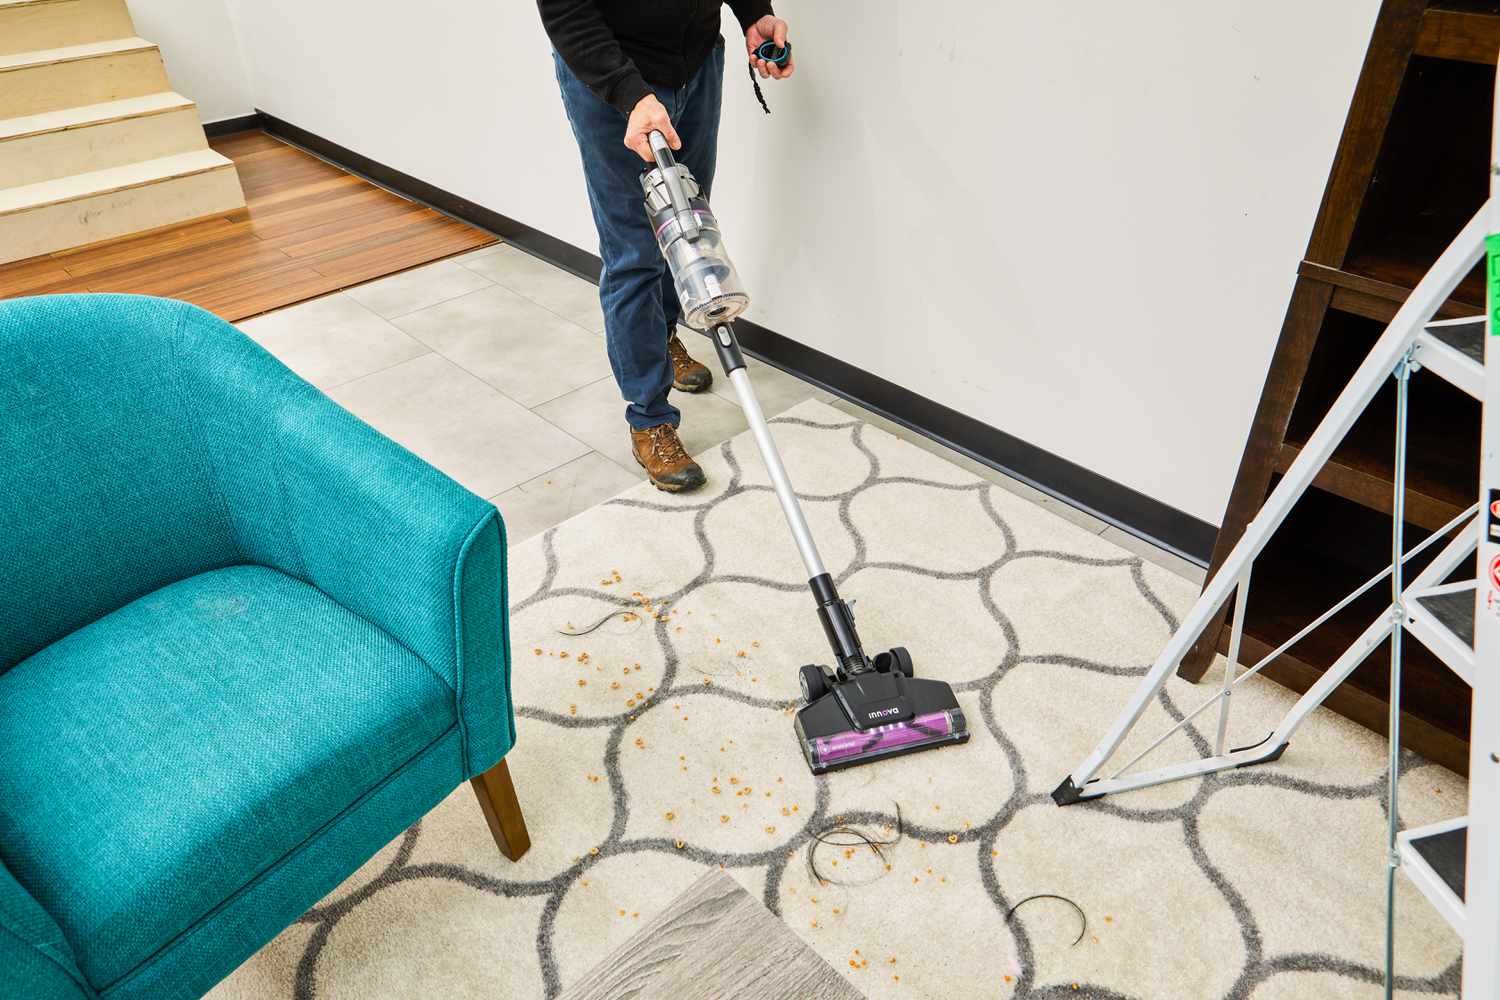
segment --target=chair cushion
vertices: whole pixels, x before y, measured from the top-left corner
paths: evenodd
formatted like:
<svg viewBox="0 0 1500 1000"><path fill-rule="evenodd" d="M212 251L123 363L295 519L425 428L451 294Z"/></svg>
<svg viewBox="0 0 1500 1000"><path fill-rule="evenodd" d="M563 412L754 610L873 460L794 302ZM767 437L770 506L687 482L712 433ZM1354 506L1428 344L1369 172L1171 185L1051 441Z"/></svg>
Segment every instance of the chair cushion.
<svg viewBox="0 0 1500 1000"><path fill-rule="evenodd" d="M302 845L368 791L456 725L453 691L420 660L385 633L307 584L264 566L235 566L190 577L147 595L47 647L0 676L0 859L58 923L93 986L105 989Z"/></svg>

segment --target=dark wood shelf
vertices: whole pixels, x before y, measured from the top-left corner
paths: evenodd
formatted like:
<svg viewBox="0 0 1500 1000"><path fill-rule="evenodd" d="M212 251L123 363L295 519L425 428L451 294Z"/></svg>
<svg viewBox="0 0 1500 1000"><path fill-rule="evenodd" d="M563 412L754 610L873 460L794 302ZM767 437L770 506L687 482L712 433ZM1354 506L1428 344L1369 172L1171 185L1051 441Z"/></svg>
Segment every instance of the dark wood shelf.
<svg viewBox="0 0 1500 1000"><path fill-rule="evenodd" d="M1434 11L1451 12L1462 14L1483 14L1500 15L1500 0L1432 0L1427 5L1429 14Z"/></svg>
<svg viewBox="0 0 1500 1000"><path fill-rule="evenodd" d="M1357 262L1340 269L1303 260L1297 272L1302 276L1335 288L1331 307L1388 324L1425 272L1426 266L1404 265L1391 261L1373 261ZM1437 313L1437 319L1454 319L1482 315L1484 297L1483 268L1480 264L1458 287Z"/></svg>
<svg viewBox="0 0 1500 1000"><path fill-rule="evenodd" d="M1436 376L1417 372L1411 380L1407 455L1408 477L1406 518L1411 524L1434 531L1473 504L1478 492L1478 430L1481 414L1478 402ZM1283 440L1273 461L1276 474L1286 472L1384 330L1382 322L1331 311L1324 319L1317 344L1311 352ZM1393 511L1396 388L1394 378L1383 385L1315 479L1319 487L1387 516Z"/></svg>
<svg viewBox="0 0 1500 1000"><path fill-rule="evenodd" d="M1439 3L1424 13L1415 48L1416 54L1422 56L1495 66L1500 48L1500 4L1484 2L1467 3L1458 1Z"/></svg>
<svg viewBox="0 0 1500 1000"><path fill-rule="evenodd" d="M1315 486L1378 512L1391 514L1394 491L1391 470L1369 460L1372 456L1336 453L1314 479ZM1415 483L1408 486L1406 498L1406 521L1429 530L1436 530L1456 517L1474 501L1469 501L1461 506L1450 496L1440 496L1431 484ZM1276 462L1276 471L1284 474L1301 452L1300 446L1289 442L1283 444Z"/></svg>
<svg viewBox="0 0 1500 1000"><path fill-rule="evenodd" d="M1494 66L1413 55L1409 61L1390 112L1390 117L1342 260L1311 257L1315 261L1410 290L1487 199L1493 120ZM1460 287L1460 300L1483 303L1483 285L1470 276Z"/></svg>

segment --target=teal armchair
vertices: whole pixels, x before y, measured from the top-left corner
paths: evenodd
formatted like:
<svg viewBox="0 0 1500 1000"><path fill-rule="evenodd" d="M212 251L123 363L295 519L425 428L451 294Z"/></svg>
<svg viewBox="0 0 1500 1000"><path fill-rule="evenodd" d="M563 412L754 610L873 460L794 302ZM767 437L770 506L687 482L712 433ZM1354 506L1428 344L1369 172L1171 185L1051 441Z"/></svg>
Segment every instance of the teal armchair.
<svg viewBox="0 0 1500 1000"><path fill-rule="evenodd" d="M338 407L227 323L184 303L135 296L42 296L0 304L0 996L51 1000L197 997L212 986L468 778L498 844L514 860L530 844L503 758L515 740L510 696L503 525L495 509Z"/></svg>

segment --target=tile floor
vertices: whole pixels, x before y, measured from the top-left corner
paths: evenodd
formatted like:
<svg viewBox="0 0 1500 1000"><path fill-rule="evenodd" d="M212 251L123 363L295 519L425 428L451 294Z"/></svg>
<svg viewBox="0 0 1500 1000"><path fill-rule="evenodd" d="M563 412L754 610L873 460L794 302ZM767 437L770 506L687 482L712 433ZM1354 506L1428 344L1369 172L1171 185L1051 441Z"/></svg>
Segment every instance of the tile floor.
<svg viewBox="0 0 1500 1000"><path fill-rule="evenodd" d="M610 374L602 339L603 319L594 285L503 243L435 263L239 323L241 329L355 414L496 504L503 511L511 544L516 544L632 486L645 477L630 455L621 399ZM888 420L753 359L749 368L765 413L771 417L808 398L818 398L941 456L1194 582L1202 582L1202 569ZM711 393L673 396L684 415L682 435L690 452L708 449L747 428L743 416L710 346L685 331L684 343L716 373Z"/></svg>

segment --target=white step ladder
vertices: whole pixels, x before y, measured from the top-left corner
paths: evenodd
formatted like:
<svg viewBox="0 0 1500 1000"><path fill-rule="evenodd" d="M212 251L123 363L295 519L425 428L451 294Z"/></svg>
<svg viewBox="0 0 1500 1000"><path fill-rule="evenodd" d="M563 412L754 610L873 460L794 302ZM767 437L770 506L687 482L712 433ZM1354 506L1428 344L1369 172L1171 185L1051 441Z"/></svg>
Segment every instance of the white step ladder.
<svg viewBox="0 0 1500 1000"><path fill-rule="evenodd" d="M1470 750L1469 805L1464 844L1465 867L1458 880L1465 892L1459 900L1464 942L1463 997L1467 1000L1500 996L1500 834L1500 540L1500 405L1485 405L1483 414L1480 493L1482 506L1477 533L1476 585L1473 606L1473 707ZM1492 141L1487 279L1484 399L1500 401L1500 264L1500 83L1497 79L1497 122ZM1429 869L1447 831L1428 829L1403 834L1402 859L1414 862L1405 870L1441 910L1444 896L1423 884L1421 870Z"/></svg>
<svg viewBox="0 0 1500 1000"><path fill-rule="evenodd" d="M1409 551L1403 539L1409 382L1423 370L1479 400L1500 398L1500 349L1485 349L1500 342L1500 129L1497 125L1490 198L1420 281L1223 563L1098 745L1052 794L1061 805L1279 759L1304 719L1382 643L1391 643L1389 746L1386 997L1392 996L1395 880L1401 869L1465 940L1464 1000L1500 999L1500 675L1500 406L1484 405L1480 501ZM1254 562L1385 382L1398 380L1391 565L1242 673L1238 661ZM1401 833L1397 827L1402 646L1407 633L1421 642L1473 688L1469 816ZM1234 689L1389 577L1391 603L1286 713L1271 735L1251 746L1225 749ZM1218 610L1235 598L1228 659L1220 688L1132 758L1117 767L1111 759ZM1212 755L1145 771L1132 769L1179 730L1217 704L1219 712ZM1432 317L1488 249L1488 316L1432 323ZM1406 585L1405 563L1446 539L1447 543L1425 570Z"/></svg>

